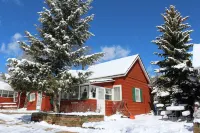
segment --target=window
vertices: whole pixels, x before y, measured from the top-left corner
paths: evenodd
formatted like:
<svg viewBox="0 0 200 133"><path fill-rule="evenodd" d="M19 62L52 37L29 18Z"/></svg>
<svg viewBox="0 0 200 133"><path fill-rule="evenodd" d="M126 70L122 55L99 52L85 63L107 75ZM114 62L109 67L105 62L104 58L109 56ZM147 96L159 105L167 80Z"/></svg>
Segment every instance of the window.
<svg viewBox="0 0 200 133"><path fill-rule="evenodd" d="M142 102L143 100L142 94L142 90L138 88L133 88L133 101L138 102Z"/></svg>
<svg viewBox="0 0 200 133"><path fill-rule="evenodd" d="M66 99L78 99L79 97L79 86L76 86L72 87L68 93L66 95Z"/></svg>
<svg viewBox="0 0 200 133"><path fill-rule="evenodd" d="M35 101L35 93L30 93L29 96L29 102L31 102Z"/></svg>
<svg viewBox="0 0 200 133"><path fill-rule="evenodd" d="M13 91L9 91L8 96L8 97L13 98L14 92Z"/></svg>
<svg viewBox="0 0 200 133"><path fill-rule="evenodd" d="M113 100L116 101L121 101L122 100L122 96L121 85L116 85L112 87L114 88L113 89L114 93L113 91L114 95L112 96L114 96Z"/></svg>
<svg viewBox="0 0 200 133"><path fill-rule="evenodd" d="M8 97L8 91L4 90L3 89L2 96L3 97Z"/></svg>
<svg viewBox="0 0 200 133"><path fill-rule="evenodd" d="M96 87L91 85L89 89L89 98L94 99L96 98L96 89L97 91Z"/></svg>
<svg viewBox="0 0 200 133"><path fill-rule="evenodd" d="M112 100L112 89L105 89L106 93L105 94L105 99L108 100Z"/></svg>
<svg viewBox="0 0 200 133"><path fill-rule="evenodd" d="M69 92L62 92L61 95L61 99L69 99Z"/></svg>
<svg viewBox="0 0 200 133"><path fill-rule="evenodd" d="M0 95L2 98L2 94L3 90L0 90Z"/></svg>
<svg viewBox="0 0 200 133"><path fill-rule="evenodd" d="M14 100L12 101L17 102L18 100L18 92L14 92Z"/></svg>
<svg viewBox="0 0 200 133"><path fill-rule="evenodd" d="M82 85L84 86L80 86L80 99L87 99L89 95L88 96L89 89L89 85Z"/></svg>

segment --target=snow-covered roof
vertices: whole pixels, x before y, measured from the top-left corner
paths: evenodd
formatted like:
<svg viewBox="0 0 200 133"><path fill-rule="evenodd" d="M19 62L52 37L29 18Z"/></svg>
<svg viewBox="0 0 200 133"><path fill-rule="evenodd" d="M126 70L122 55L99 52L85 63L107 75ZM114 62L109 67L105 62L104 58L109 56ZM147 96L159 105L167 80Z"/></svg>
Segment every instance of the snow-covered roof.
<svg viewBox="0 0 200 133"><path fill-rule="evenodd" d="M91 76L88 79L92 82L102 82L106 81L108 82L115 81L111 78L126 76L126 75L135 63L138 60L141 66L148 81L149 83L150 81L149 77L140 58L138 54L137 54L135 55L134 55L118 59L105 62L90 66L87 70L83 71L84 70L72 70L68 71L74 76L77 77L79 72L83 73L84 72L88 72L86 71L92 72Z"/></svg>
<svg viewBox="0 0 200 133"><path fill-rule="evenodd" d="M9 84L2 81L0 81L0 90L14 91Z"/></svg>
<svg viewBox="0 0 200 133"><path fill-rule="evenodd" d="M89 80L91 84L92 83L97 83L108 82L112 82L116 81L110 78L102 78L104 79L99 79Z"/></svg>
<svg viewBox="0 0 200 133"><path fill-rule="evenodd" d="M87 69L92 72L93 72L89 79L96 79L109 78L125 76L129 71L138 59L148 81L150 82L149 77L140 58L138 54L135 55L134 55L118 59L109 61L107 62L97 64L92 66Z"/></svg>
<svg viewBox="0 0 200 133"><path fill-rule="evenodd" d="M95 79L109 77L121 75L125 75L130 68L131 68L132 64L134 64L134 61L137 59L138 55L132 55L134 56L130 56L114 60L113 60L106 62L97 64L92 66L87 69L92 72L93 72L90 78L91 79Z"/></svg>

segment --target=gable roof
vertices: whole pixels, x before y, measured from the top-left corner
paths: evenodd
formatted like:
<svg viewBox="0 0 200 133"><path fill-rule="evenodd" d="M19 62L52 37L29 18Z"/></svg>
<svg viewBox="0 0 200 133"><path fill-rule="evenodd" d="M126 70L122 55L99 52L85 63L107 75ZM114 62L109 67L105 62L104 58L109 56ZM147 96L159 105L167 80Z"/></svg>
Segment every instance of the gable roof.
<svg viewBox="0 0 200 133"><path fill-rule="evenodd" d="M107 62L97 64L89 67L88 70L89 71L93 72L91 76L90 75L89 80L95 79L110 78L126 76L129 71L138 59L146 78L150 84L150 80L149 77L141 60L138 54L135 55L134 55L118 59L109 61Z"/></svg>
<svg viewBox="0 0 200 133"><path fill-rule="evenodd" d="M69 70L68 72L72 74L73 76L78 77L78 73L83 73L89 71L93 72L92 73L90 77L88 78L90 82L95 82L93 83L102 82L111 82L115 81L111 78L121 77L126 76L129 71L133 66L138 60L141 67L148 82L149 83L150 83L150 79L144 66L141 59L138 54L135 55L129 56L122 58L105 62L90 66L87 70Z"/></svg>

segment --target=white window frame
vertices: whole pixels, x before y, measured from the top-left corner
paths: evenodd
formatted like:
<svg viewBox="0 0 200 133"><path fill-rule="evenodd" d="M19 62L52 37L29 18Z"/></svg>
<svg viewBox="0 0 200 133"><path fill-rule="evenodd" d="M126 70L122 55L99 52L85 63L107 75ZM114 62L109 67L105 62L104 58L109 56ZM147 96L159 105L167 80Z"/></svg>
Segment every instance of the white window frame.
<svg viewBox="0 0 200 133"><path fill-rule="evenodd" d="M122 85L114 85L112 89L112 100L115 101L122 101ZM115 99L114 96L115 98L114 93L114 89L115 87L119 87L120 89L120 100L113 100Z"/></svg>
<svg viewBox="0 0 200 133"><path fill-rule="evenodd" d="M14 97L14 91L9 91L8 94L8 98L13 98ZM11 92L12 94L13 92L13 95L11 96L9 96Z"/></svg>
<svg viewBox="0 0 200 133"><path fill-rule="evenodd" d="M141 99L141 89L139 88L135 88L135 102L142 102ZM138 90L139 94L138 98L140 99L136 99L137 97L136 98L136 93ZM137 90L137 91L136 92L136 90Z"/></svg>
<svg viewBox="0 0 200 133"><path fill-rule="evenodd" d="M13 102L17 102L18 100L18 92L14 92L13 98Z"/></svg>
<svg viewBox="0 0 200 133"><path fill-rule="evenodd" d="M2 90L1 98L2 97L7 98L8 98L8 94L10 92L6 90ZM3 94L7 94L7 96L5 96L7 97L3 96ZM3 93L6 91L7 93Z"/></svg>
<svg viewBox="0 0 200 133"><path fill-rule="evenodd" d="M89 98L87 99L97 99L97 95L98 91L97 92L98 88L95 86L89 85ZM95 96L95 97L96 98L92 97L91 87L92 89L94 87L96 89L95 92L96 90L95 94L96 92Z"/></svg>
<svg viewBox="0 0 200 133"><path fill-rule="evenodd" d="M32 102L36 100L36 94L34 93L30 93L29 95L30 99L29 102Z"/></svg>
<svg viewBox="0 0 200 133"><path fill-rule="evenodd" d="M113 89L107 88L105 88L105 100L113 100L113 96L114 92L113 94ZM106 94L106 90L111 90L111 94ZM112 96L111 97L111 99L106 99L106 95Z"/></svg>

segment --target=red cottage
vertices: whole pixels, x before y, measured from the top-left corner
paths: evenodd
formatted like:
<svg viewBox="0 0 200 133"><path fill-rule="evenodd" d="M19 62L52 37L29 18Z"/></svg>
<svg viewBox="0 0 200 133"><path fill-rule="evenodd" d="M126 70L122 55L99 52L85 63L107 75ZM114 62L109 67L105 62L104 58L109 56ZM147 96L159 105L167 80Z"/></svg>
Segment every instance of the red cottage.
<svg viewBox="0 0 200 133"><path fill-rule="evenodd" d="M146 71L139 55L135 55L127 57L106 62L97 64L92 66L87 69L93 72L89 78L89 82L84 84L75 86L67 92L62 92L61 97L60 108L61 112L78 112L91 111L100 112L106 115L111 115L117 112L117 111L123 113L128 116L133 115L148 113L150 110L150 89L148 85L150 82L148 75ZM25 100L29 100L26 106L28 110L33 110L50 111L52 108L50 97L45 95L44 93L33 92L29 93L14 93L14 91L0 90L1 94L0 99L0 103L13 102L20 108L24 107ZM70 70L72 75L76 76L80 70Z"/></svg>
<svg viewBox="0 0 200 133"><path fill-rule="evenodd" d="M118 111L123 113L128 116L130 115L134 115L148 113L150 110L150 89L148 85L150 82L149 77L147 73L139 55L130 56L123 58L114 60L94 65L88 68L88 70L93 72L89 79L89 83L73 87L69 92L62 93L60 110L63 112L72 112L76 111L80 112L87 111L98 111L107 115L112 115ZM74 70L70 72L75 75L80 71Z"/></svg>

